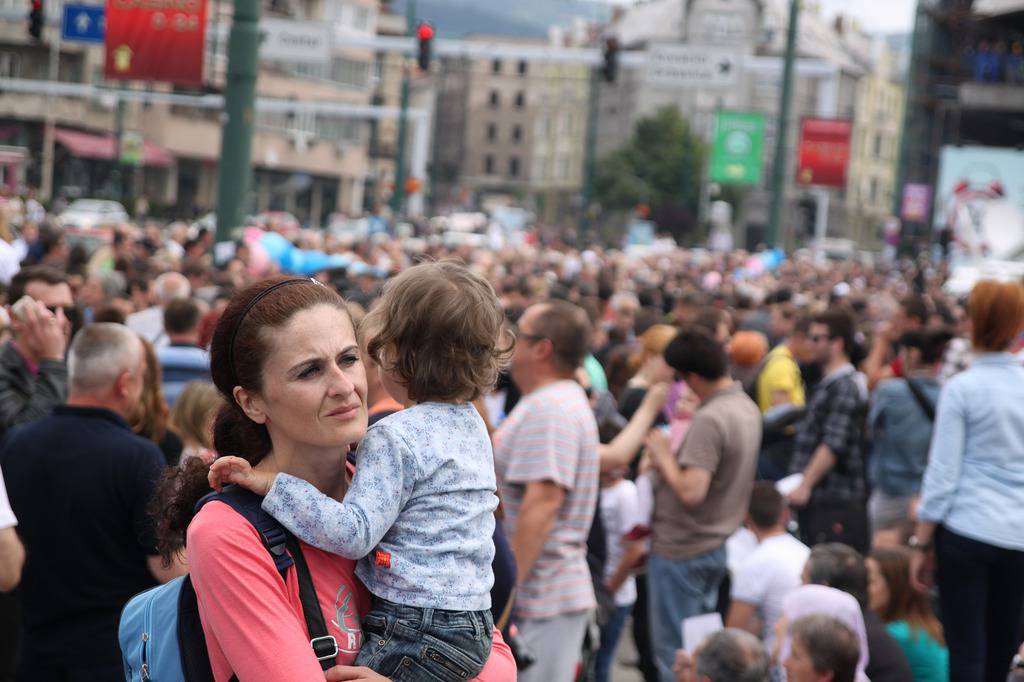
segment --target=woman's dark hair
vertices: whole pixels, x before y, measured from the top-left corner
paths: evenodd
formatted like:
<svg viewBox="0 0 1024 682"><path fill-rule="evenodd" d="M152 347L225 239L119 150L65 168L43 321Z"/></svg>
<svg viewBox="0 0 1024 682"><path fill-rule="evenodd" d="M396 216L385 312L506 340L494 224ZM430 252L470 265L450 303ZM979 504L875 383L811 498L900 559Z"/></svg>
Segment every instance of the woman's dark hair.
<svg viewBox="0 0 1024 682"><path fill-rule="evenodd" d="M951 331L944 329L918 329L905 332L899 339L900 346L917 349L921 354L922 362L926 365L933 365L939 362L944 356L946 347L954 336Z"/></svg>
<svg viewBox="0 0 1024 682"><path fill-rule="evenodd" d="M225 402L214 422L214 448L219 456L231 455L240 457L255 465L270 452L272 443L265 426L249 419L235 401L234 390L237 385L255 394L261 392L264 364L271 351L271 337L265 332L283 327L299 312L320 305L332 306L349 314L344 300L333 290L310 279L278 276L253 284L237 293L230 301L215 329L210 349L212 380ZM210 491L207 480L209 466L199 458L189 458L181 467L168 470L159 485L151 510L157 520L158 547L166 563L184 544L185 534L199 499Z"/></svg>

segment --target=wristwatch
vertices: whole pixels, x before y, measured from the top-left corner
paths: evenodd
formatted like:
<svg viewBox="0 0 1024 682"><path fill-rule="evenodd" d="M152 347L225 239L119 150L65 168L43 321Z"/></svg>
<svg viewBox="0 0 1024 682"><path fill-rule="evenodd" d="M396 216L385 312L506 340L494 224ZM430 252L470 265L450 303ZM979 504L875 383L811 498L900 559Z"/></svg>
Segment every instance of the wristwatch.
<svg viewBox="0 0 1024 682"><path fill-rule="evenodd" d="M915 535L912 535L908 540L908 546L913 549L919 551L926 552L932 549L933 545L932 541L926 542L921 542L919 538Z"/></svg>

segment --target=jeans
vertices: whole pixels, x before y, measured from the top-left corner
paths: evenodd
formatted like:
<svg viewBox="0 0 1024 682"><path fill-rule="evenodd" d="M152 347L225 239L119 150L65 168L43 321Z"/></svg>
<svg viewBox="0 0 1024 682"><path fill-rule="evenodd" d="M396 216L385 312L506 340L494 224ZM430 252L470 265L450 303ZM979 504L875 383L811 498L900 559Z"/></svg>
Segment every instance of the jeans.
<svg viewBox="0 0 1024 682"><path fill-rule="evenodd" d="M625 624L626 619L632 610L633 604L623 606L617 606L610 619L600 630L600 647L597 654L596 665L596 682L608 682L612 663L614 659L614 655Z"/></svg>
<svg viewBox="0 0 1024 682"><path fill-rule="evenodd" d="M493 632L493 623L490 611L455 611L407 606L375 598L372 609L363 620L364 643L353 665L368 667L396 682L459 682L476 677L483 668L490 654Z"/></svg>
<svg viewBox="0 0 1024 682"><path fill-rule="evenodd" d="M718 588L727 572L725 544L710 552L683 560L674 560L651 555L648 561L648 600L651 623L651 633L660 682L675 682L675 677L672 670L676 652L682 645L681 625L684 619L714 611L716 603Z"/></svg>
<svg viewBox="0 0 1024 682"><path fill-rule="evenodd" d="M633 623L632 632L638 655L638 667L644 682L658 682L658 676L650 633L650 619L648 614L647 579L646 572L636 575L637 593L637 600L633 608Z"/></svg>
<svg viewBox="0 0 1024 682"><path fill-rule="evenodd" d="M1013 654L1018 649L1024 600L1024 552L1004 549L966 538L940 527L935 538L937 579L941 609L941 617L950 660L950 682L1004 682Z"/></svg>

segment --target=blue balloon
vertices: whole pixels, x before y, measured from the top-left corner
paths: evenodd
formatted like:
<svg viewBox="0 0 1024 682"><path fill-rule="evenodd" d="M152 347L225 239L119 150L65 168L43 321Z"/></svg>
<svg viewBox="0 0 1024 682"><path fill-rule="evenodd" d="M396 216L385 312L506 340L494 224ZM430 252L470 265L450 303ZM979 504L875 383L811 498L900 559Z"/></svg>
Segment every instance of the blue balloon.
<svg viewBox="0 0 1024 682"><path fill-rule="evenodd" d="M269 257L280 266L285 267L284 262L290 252L294 251L296 247L284 237L278 233L270 232L266 232L260 238L260 242L266 251Z"/></svg>

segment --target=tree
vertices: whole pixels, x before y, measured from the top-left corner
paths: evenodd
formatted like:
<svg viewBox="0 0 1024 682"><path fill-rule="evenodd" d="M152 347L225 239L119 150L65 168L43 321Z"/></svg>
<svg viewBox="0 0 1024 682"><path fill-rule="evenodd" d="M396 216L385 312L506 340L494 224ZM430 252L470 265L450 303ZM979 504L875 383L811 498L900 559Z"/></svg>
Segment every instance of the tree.
<svg viewBox="0 0 1024 682"><path fill-rule="evenodd" d="M626 145L599 160L595 172L596 199L604 209L612 211L628 211L643 203L650 207L652 220L663 230L671 231L677 238L683 237L694 228L698 211L706 150L703 142L692 130L678 110L669 106L659 110L652 116L638 120L632 137Z"/></svg>

